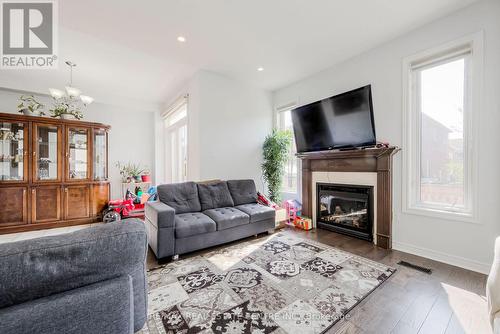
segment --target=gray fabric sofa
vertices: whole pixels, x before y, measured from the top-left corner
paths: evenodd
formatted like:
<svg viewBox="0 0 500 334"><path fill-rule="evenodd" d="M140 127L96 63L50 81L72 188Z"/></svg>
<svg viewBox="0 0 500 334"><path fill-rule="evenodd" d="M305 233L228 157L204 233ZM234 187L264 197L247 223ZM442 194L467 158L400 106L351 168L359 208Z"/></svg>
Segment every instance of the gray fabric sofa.
<svg viewBox="0 0 500 334"><path fill-rule="evenodd" d="M92 227L71 233L4 244L0 244L0 334L94 333L133 333L141 329L146 321L147 311L146 265L147 239L144 223L139 220L125 220L125 221Z"/></svg>
<svg viewBox="0 0 500 334"><path fill-rule="evenodd" d="M253 180L232 180L206 183L189 182L174 184L166 184L158 186L159 201L147 203L145 209L145 221L148 232L149 244L157 258L161 259L225 243L268 231L275 227L275 210L257 203L257 191Z"/></svg>

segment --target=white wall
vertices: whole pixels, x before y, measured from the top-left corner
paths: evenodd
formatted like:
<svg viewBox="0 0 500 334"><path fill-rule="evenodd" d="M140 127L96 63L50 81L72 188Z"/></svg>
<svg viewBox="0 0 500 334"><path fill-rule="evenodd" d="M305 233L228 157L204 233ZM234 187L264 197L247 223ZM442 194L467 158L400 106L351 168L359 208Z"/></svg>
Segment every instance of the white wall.
<svg viewBox="0 0 500 334"><path fill-rule="evenodd" d="M405 57L475 32L484 31L484 87L481 110L473 110L479 114L479 163L478 206L479 224L475 224L403 214L401 209L402 187L402 154L396 155L394 166L394 221L393 226L394 248L418 254L478 271L486 272L492 260L494 239L500 232L500 223L499 214L496 209L500 200L500 151L494 146L500 142L500 93L500 1L482 1L363 54L273 93L274 105L279 106L294 101L306 104L345 91L368 84L372 84L376 128L378 140L387 141L394 145L402 146L402 104L402 61Z"/></svg>
<svg viewBox="0 0 500 334"><path fill-rule="evenodd" d="M154 135L152 131L154 124L154 113L103 104L96 102L88 106L84 111L84 120L87 121L103 123L112 126L109 135L109 174L111 185L111 198L121 198L121 180L118 169L114 166L117 161L140 163L147 166L152 169L154 160ZM13 113L17 113L18 99L21 93L0 89L0 112ZM52 104L51 98L44 96L35 96L40 102L46 105L45 110L48 110Z"/></svg>
<svg viewBox="0 0 500 334"><path fill-rule="evenodd" d="M272 101L270 92L235 81L214 73L203 71L199 75L200 95L199 125L200 133L200 179L207 179L217 178L226 179L251 178L255 180L259 188L263 188L261 180L262 176L261 169L262 145L266 135L270 133L272 128Z"/></svg>
<svg viewBox="0 0 500 334"><path fill-rule="evenodd" d="M261 169L262 145L266 135L270 133L272 128L272 98L270 92L252 86L209 71L199 71L188 83L184 84L172 100L183 94L189 93L188 108L188 180L228 179L249 178L254 179L259 189L264 190ZM159 127L157 127L157 143L158 151L164 150L161 142L163 138ZM162 169L164 165L160 164L157 168ZM161 159L165 159L162 151ZM166 179L159 178L160 182Z"/></svg>

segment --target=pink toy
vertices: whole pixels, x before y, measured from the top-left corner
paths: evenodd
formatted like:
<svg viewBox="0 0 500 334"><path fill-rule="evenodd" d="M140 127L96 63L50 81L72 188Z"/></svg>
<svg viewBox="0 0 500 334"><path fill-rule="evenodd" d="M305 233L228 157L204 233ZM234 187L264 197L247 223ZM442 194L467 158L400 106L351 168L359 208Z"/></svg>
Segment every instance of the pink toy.
<svg viewBox="0 0 500 334"><path fill-rule="evenodd" d="M284 202L284 208L286 209L287 215L287 220L289 223L293 223L297 217L298 216L300 215L301 207L301 203L296 200L288 200Z"/></svg>

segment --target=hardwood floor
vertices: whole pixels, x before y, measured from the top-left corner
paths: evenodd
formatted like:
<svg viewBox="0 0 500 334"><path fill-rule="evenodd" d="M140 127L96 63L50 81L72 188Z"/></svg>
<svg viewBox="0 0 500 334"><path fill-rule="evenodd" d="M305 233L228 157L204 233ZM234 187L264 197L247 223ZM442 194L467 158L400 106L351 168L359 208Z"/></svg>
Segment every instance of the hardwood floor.
<svg viewBox="0 0 500 334"><path fill-rule="evenodd" d="M387 281L367 297L348 314L345 319L338 322L328 333L347 334L360 333L364 334L373 333L412 333L453 334L457 333L488 334L492 333L488 320L485 292L486 276L481 274L406 253L381 249L368 242L321 229L306 232L291 228L285 228L281 232L298 234L338 248L397 268L397 272ZM402 260L433 269L431 275L398 265L396 265ZM154 256L149 250L148 259L148 269L159 266ZM184 258L204 254L207 250L180 256ZM208 249L211 250L227 246L227 245Z"/></svg>
<svg viewBox="0 0 500 334"><path fill-rule="evenodd" d="M485 292L486 276L481 274L406 253L381 249L368 242L321 229L306 232L291 228L284 228L281 232L297 234L376 261L381 262L396 268L397 272L387 281L366 298L349 313L344 320L338 322L328 333L345 334L359 333L363 334L374 333L380 334L389 333L410 333L453 334L457 333L486 334L492 333L488 320ZM0 243L20 240L68 232L89 226L89 225L66 228L12 234L0 236ZM430 268L434 272L430 275L396 264L402 260ZM158 263L150 249L147 260L149 269L157 267ZM185 258L203 254L210 250L228 246L224 245L180 256ZM267 238L266 234L258 238Z"/></svg>

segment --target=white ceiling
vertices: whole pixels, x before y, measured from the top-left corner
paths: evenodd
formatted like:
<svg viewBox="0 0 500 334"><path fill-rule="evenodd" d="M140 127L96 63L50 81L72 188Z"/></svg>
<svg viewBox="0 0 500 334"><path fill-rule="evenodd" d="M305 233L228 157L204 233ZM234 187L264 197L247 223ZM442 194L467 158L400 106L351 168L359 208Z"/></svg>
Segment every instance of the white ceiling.
<svg viewBox="0 0 500 334"><path fill-rule="evenodd" d="M476 0L230 0L151 0L147 1L125 0L59 0L60 20L59 56L63 60L70 59L78 64L74 77L74 84L100 102L125 104L146 109L155 108L173 94L176 88L200 69L211 70L271 90L278 89L381 44L471 3ZM48 87L62 87L68 80L68 71L62 62L58 70L0 70L0 87L46 93ZM180 43L175 39L180 35L187 37L187 43ZM261 73L255 69L260 66L265 68Z"/></svg>

